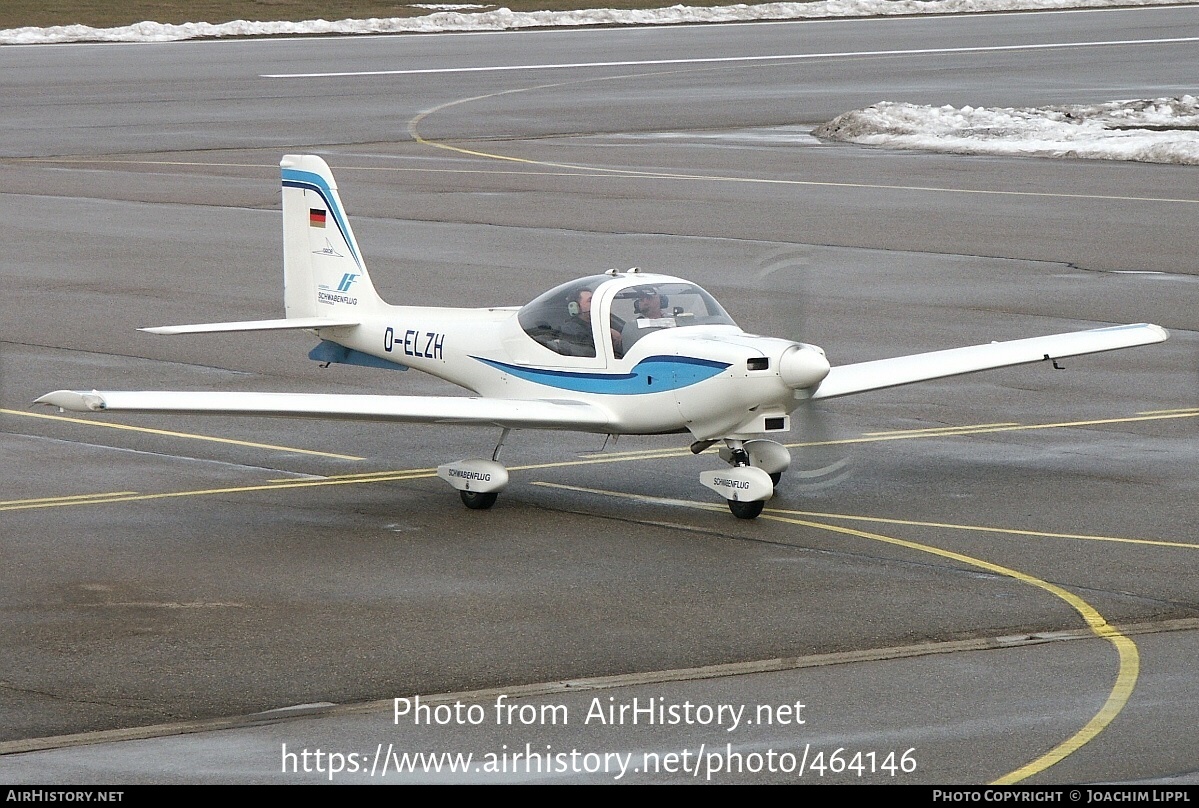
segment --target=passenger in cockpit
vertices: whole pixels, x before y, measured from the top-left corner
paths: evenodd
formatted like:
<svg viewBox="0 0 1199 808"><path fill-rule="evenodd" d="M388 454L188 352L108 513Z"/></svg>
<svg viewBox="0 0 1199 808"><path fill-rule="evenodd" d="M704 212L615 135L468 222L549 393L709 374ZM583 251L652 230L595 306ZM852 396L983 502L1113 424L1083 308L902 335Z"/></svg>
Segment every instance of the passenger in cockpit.
<svg viewBox="0 0 1199 808"><path fill-rule="evenodd" d="M639 318L652 319L659 319L667 315L662 310L663 303L662 296L653 287L647 287L640 290L634 308Z"/></svg>
<svg viewBox="0 0 1199 808"><path fill-rule="evenodd" d="M637 290L637 295L633 307L637 318L625 325L622 334L622 344L625 350L631 349L632 345L651 330L655 330L672 323L672 320L666 323L660 322L663 318L668 318L672 315L662 310L666 302L665 297L652 287L642 287Z"/></svg>

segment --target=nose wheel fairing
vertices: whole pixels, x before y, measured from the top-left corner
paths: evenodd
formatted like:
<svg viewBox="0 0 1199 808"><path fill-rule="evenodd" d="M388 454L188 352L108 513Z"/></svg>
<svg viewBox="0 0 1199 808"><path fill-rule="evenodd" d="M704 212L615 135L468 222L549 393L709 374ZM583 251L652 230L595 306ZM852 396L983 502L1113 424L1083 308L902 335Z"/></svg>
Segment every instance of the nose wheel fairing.
<svg viewBox="0 0 1199 808"><path fill-rule="evenodd" d="M774 487L790 463L790 454L781 444L766 440L754 440L746 441L726 439L726 446L721 448L719 455L732 467L727 470L701 472L700 480L702 484L724 497L732 513L740 519L753 519L760 515L766 501L773 497Z"/></svg>

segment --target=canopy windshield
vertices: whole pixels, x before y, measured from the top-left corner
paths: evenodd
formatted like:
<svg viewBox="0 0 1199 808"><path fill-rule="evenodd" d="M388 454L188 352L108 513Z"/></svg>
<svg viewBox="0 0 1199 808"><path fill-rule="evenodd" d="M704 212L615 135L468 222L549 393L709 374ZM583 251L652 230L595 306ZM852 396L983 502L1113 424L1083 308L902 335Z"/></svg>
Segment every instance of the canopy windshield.
<svg viewBox="0 0 1199 808"><path fill-rule="evenodd" d="M599 321L608 323L615 356L620 359L640 338L656 330L699 325L735 325L734 321L706 290L688 282L673 281L623 285L612 298L607 312L599 312ZM595 331L591 307L592 299L601 285L607 282L620 283L608 276L598 275L569 282L556 287L535 299L520 310L518 320L525 332L538 343L563 356L596 357Z"/></svg>

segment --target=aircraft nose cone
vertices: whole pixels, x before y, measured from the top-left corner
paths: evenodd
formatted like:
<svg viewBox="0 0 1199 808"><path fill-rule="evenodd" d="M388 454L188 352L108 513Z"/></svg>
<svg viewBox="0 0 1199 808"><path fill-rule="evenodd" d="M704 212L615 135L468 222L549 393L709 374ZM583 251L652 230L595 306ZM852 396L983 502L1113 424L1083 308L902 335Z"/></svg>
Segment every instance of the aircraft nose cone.
<svg viewBox="0 0 1199 808"><path fill-rule="evenodd" d="M811 388L816 386L826 377L830 370L830 366L822 350L814 346L806 345L798 345L785 351L779 361L780 378L789 388L796 389Z"/></svg>

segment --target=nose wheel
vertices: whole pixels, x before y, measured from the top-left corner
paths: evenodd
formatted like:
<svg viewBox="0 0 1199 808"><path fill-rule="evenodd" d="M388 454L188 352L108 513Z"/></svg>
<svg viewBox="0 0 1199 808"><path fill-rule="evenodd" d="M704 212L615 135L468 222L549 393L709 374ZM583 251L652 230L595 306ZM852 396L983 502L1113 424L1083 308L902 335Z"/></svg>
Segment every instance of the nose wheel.
<svg viewBox="0 0 1199 808"><path fill-rule="evenodd" d="M485 510L490 508L496 503L498 496L498 492L480 492L476 491L460 490L460 496L463 503L467 508L474 510Z"/></svg>
<svg viewBox="0 0 1199 808"><path fill-rule="evenodd" d="M763 510L765 502L761 500L755 501L747 501L727 500L728 505L730 510L734 516L740 519L747 519L751 520L757 518Z"/></svg>

